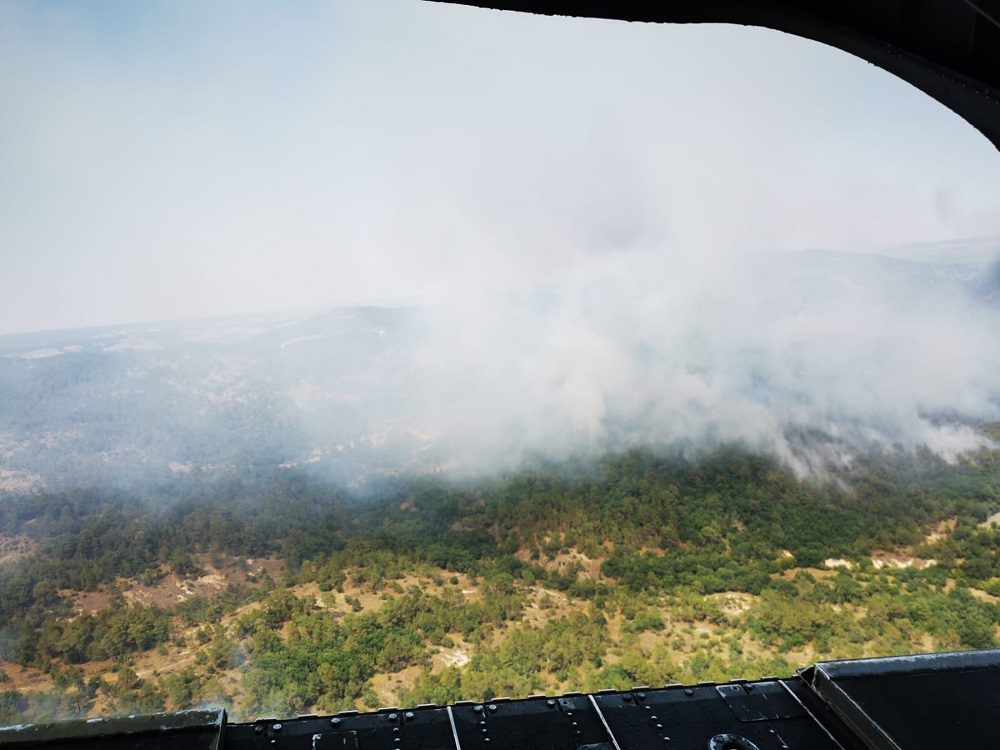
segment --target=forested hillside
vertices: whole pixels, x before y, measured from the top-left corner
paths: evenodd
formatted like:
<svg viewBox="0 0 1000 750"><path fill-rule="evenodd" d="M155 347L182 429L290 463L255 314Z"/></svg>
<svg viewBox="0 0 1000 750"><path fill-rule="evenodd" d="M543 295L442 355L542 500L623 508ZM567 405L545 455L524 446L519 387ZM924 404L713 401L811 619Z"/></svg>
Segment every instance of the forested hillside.
<svg viewBox="0 0 1000 750"><path fill-rule="evenodd" d="M182 477L140 495L88 489L8 498L0 507L0 722L74 714L175 709L206 703L227 705L238 718L362 707L785 673L814 659L994 646L1000 633L1000 532L987 519L1000 509L1000 451L982 451L954 465L926 456L873 460L825 482L799 480L770 460L728 448L695 463L636 451L583 466L560 464L464 484L432 479L397 481L359 496L292 472L210 480Z"/></svg>

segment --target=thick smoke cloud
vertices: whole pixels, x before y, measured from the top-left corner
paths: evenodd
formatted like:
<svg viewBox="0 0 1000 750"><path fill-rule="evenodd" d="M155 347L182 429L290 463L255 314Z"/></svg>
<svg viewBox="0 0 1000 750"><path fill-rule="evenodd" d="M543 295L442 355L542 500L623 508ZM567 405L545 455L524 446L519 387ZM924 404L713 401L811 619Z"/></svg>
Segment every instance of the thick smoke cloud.
<svg viewBox="0 0 1000 750"><path fill-rule="evenodd" d="M413 396L425 405L423 430L438 437L446 460L477 469L509 464L525 456L560 457L650 444L692 452L732 442L773 455L801 474L821 474L860 453L927 448L949 460L988 442L976 428L1000 415L1000 306L989 290L990 260L1000 249L998 241L982 241L977 248L979 263L940 263L910 249L918 260L814 251L681 264L658 248L636 249L590 267L571 283L532 294L497 293L464 307L451 303L436 309L417 360L434 373Z"/></svg>
<svg viewBox="0 0 1000 750"><path fill-rule="evenodd" d="M23 487L56 468L67 475L97 466L118 477L123 464L176 474L257 464L320 471L350 481L395 471L493 471L539 457L558 459L651 444L693 453L730 441L773 454L801 474L819 474L863 451L929 448L949 460L983 442L976 425L998 418L998 244L995 239L878 251L893 244L1000 234L1000 161L991 145L949 111L885 73L828 47L759 29L661 26L546 18L410 2L346 2L251 6L241 12L201 3L41 5L24 1L0 5L0 245L0 333L114 323L115 328L0 339L0 473L0 484ZM333 311L271 320L145 325L135 321L191 319L304 306Z"/></svg>
<svg viewBox="0 0 1000 750"><path fill-rule="evenodd" d="M568 461L641 446L695 457L733 443L773 457L801 476L828 477L861 456L927 450L949 461L990 442L983 427L1000 419L1000 292L995 279L1000 239L970 242L903 248L882 255L816 251L682 259L652 245L568 264L563 280L533 289L497 278L441 300L403 307L338 308L294 315L119 327L0 337L0 489L206 476L242 476L247 472L302 471L360 487L385 476L433 473L467 477L513 469L542 460Z"/></svg>

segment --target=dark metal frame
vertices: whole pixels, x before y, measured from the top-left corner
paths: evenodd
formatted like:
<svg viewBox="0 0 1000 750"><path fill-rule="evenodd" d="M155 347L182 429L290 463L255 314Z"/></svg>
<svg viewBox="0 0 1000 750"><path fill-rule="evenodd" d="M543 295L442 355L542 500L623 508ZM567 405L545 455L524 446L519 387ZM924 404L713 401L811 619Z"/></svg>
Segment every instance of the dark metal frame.
<svg viewBox="0 0 1000 750"><path fill-rule="evenodd" d="M691 750L790 750L939 750L943 747L993 747L1000 732L1000 715L995 704L1000 691L1000 650L818 663L790 678L648 688L512 700L504 698L482 703L463 701L450 706L423 705L409 710L386 708L368 713L345 711L333 716L310 716L229 724L222 709L0 728L0 746L20 750L428 750L665 750L675 746ZM920 699L932 688L937 699L934 708ZM962 713L973 718L973 726L952 720Z"/></svg>
<svg viewBox="0 0 1000 750"><path fill-rule="evenodd" d="M661 23L722 23L757 26L778 30L831 45L866 60L902 78L960 115L1000 149L1000 0L815 0L811 1L741 0L436 0L432 1L551 15L574 16Z"/></svg>

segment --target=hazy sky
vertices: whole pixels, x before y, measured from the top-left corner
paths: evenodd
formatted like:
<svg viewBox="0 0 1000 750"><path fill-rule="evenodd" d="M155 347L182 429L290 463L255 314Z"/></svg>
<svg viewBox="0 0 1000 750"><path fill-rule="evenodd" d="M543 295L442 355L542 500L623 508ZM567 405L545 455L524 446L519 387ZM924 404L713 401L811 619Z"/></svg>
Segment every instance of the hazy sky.
<svg viewBox="0 0 1000 750"><path fill-rule="evenodd" d="M485 290L546 286L586 269L613 267L637 248L654 251L668 262L723 264L734 254L815 247L849 248L1000 233L1000 154L969 125L904 82L837 50L770 31L721 26L682 27L540 17L397 0L309 3L53 2L0 2L0 333L405 298L475 297Z"/></svg>

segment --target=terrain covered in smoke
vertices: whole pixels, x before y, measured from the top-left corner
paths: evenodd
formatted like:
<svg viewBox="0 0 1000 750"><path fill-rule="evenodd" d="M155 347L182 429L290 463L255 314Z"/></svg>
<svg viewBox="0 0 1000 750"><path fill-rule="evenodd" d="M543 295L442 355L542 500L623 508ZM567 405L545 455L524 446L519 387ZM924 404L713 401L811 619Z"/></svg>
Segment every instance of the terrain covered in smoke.
<svg viewBox="0 0 1000 750"><path fill-rule="evenodd" d="M557 283L532 288L487 277L444 300L5 336L0 345L0 724L222 705L240 719L616 687L785 674L819 659L995 647L1000 640L1000 386L997 239L852 254L820 251L678 261L667 254L637 250L573 265Z"/></svg>
<svg viewBox="0 0 1000 750"><path fill-rule="evenodd" d="M824 476L866 453L928 450L948 460L989 443L980 427L1000 418L1000 239L985 239L851 254L822 251L720 258L637 250L576 265L545 288L490 283L414 304L0 336L0 487L6 491L294 469L358 486L385 475L440 473L459 476L517 468L526 461L577 458L645 446L692 455L729 443L772 456L800 475Z"/></svg>

